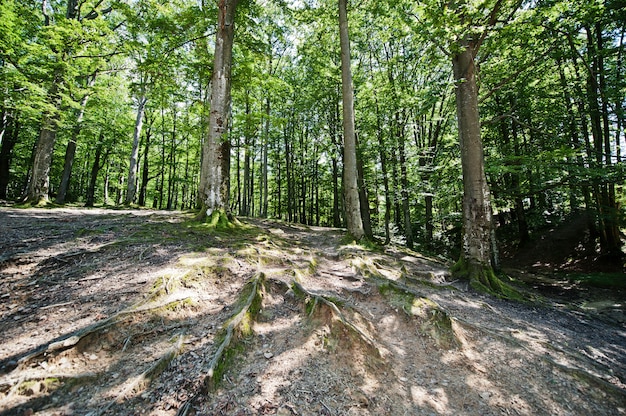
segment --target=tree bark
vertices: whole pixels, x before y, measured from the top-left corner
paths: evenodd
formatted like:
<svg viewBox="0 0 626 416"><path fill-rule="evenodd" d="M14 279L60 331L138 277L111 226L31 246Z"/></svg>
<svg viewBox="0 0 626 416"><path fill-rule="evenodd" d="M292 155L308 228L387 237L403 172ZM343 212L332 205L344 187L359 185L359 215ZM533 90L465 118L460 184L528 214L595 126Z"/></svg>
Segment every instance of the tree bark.
<svg viewBox="0 0 626 416"><path fill-rule="evenodd" d="M142 176L139 195L138 198L138 206L146 206L147 188L148 184L150 180L149 171L149 155L151 140L152 127L152 123L148 118L148 126L146 130L146 134L144 136L144 146L142 168Z"/></svg>
<svg viewBox="0 0 626 416"><path fill-rule="evenodd" d="M231 96L231 73L232 51L234 36L234 18L238 0L219 0L218 7L218 22L216 36L211 92L209 122L207 138L203 146L203 162L199 190L199 196L201 200L201 218L211 217L215 213L223 213L230 217L229 196L229 178L225 168L229 167L230 147L228 136Z"/></svg>
<svg viewBox="0 0 626 416"><path fill-rule="evenodd" d="M137 172L139 152L139 145L142 128L143 120L147 98L145 91L143 91L139 99L133 137L133 141L129 164L129 170L126 195L124 203L128 205L132 204L135 198L137 183Z"/></svg>
<svg viewBox="0 0 626 416"><path fill-rule="evenodd" d="M10 171L11 157L13 149L17 143L19 135L19 131L20 125L17 119L7 116L3 130L3 134L0 149L0 199L6 199L8 195L8 187L10 176Z"/></svg>
<svg viewBox="0 0 626 416"><path fill-rule="evenodd" d="M36 145L34 155L30 181L28 185L26 196L26 201L34 204L47 203L49 199L48 195L49 191L49 175L58 126L61 98L59 94L59 88L62 81L62 75L60 71L56 72L48 94L49 100L53 104L53 108L45 112L43 118L39 138Z"/></svg>
<svg viewBox="0 0 626 416"><path fill-rule="evenodd" d="M61 180L55 201L57 204L61 204L65 203L73 166L77 144L78 136L80 133L87 103L89 99L89 93L86 93L82 99L80 104L80 108L78 111L74 127L72 131L72 135L67 145L64 162L64 168ZM95 74L87 80L87 87L91 87L95 84L96 76Z"/></svg>
<svg viewBox="0 0 626 416"><path fill-rule="evenodd" d="M361 215L357 179L357 164L354 109L354 101L352 81L347 11L347 0L339 0L339 15L341 58L343 113L344 143L344 172L343 176L347 229L348 233L357 240L363 239L364 233Z"/></svg>
<svg viewBox="0 0 626 416"><path fill-rule="evenodd" d="M412 249L414 245L413 238L413 232L410 214L409 191L409 187L406 157L404 123L401 119L399 112L396 112L396 129L398 150L400 169L400 179L404 232L406 240L406 246Z"/></svg>
<svg viewBox="0 0 626 416"><path fill-rule="evenodd" d="M103 145L104 137L104 133L101 131L95 153L95 159L91 170L90 179L87 191L85 206L88 207L93 207L95 202L95 191L97 180L97 176L101 168L101 161Z"/></svg>
<svg viewBox="0 0 626 416"><path fill-rule="evenodd" d="M489 188L486 179L484 168L484 157L478 106L478 90L476 80L475 53L473 41L461 41L461 51L454 54L452 61L456 88L455 92L464 189L463 202L463 229L461 258L454 271L459 275L469 278L470 282L485 286L488 290L499 291L497 279L494 275L491 263L492 241L492 215Z"/></svg>

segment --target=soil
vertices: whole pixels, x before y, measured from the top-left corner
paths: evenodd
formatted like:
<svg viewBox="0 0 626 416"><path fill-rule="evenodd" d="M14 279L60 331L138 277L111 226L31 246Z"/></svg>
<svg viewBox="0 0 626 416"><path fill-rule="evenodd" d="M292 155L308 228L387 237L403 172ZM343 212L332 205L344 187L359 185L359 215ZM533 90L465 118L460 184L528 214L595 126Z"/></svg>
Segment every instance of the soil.
<svg viewBox="0 0 626 416"><path fill-rule="evenodd" d="M470 291L463 282L450 281L447 262L395 246L369 248L344 241L344 230L302 226L275 221L246 219L235 229L218 231L193 221L193 214L137 210L71 209L20 209L0 207L0 415L538 415L626 415L626 296L617 290L608 293L587 288L583 295L544 290L546 276L518 267L514 270L527 282L518 286L531 300L524 302L507 301ZM231 345L224 349L224 329L240 312L251 280L259 284L262 300L258 311L248 311ZM210 364L224 350L223 373L212 373ZM580 302L581 296L598 300L593 307Z"/></svg>

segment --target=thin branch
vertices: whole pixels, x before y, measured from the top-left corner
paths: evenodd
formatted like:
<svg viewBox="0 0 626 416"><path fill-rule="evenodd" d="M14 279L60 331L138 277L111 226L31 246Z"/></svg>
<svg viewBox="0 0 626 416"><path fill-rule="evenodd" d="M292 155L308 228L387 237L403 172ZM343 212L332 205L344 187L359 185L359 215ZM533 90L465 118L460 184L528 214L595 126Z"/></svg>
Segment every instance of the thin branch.
<svg viewBox="0 0 626 416"><path fill-rule="evenodd" d="M500 82L493 88L487 92L484 96L479 99L479 104L480 104L490 97L496 92L516 78L522 73L528 69L532 67L543 59L551 52L556 48L553 44L549 49L532 61L527 65L520 68L514 73Z"/></svg>

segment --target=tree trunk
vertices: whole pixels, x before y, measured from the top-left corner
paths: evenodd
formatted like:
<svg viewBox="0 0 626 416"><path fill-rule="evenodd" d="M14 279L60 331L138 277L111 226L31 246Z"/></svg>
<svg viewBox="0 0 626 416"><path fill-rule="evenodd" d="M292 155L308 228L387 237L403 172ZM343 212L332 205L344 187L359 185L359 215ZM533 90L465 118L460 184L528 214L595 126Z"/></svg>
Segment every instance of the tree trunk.
<svg viewBox="0 0 626 416"><path fill-rule="evenodd" d="M147 101L145 90L139 99L133 137L133 141L129 164L129 170L126 195L124 203L128 205L132 204L135 198L137 183L137 170L139 151L139 145L145 108Z"/></svg>
<svg viewBox="0 0 626 416"><path fill-rule="evenodd" d="M49 99L54 108L44 112L39 138L36 145L34 155L30 181L28 187L26 197L26 201L33 204L48 203L49 181L49 175L58 126L61 98L59 92L60 85L62 81L62 75L60 71L57 71L52 82L48 95Z"/></svg>
<svg viewBox="0 0 626 416"><path fill-rule="evenodd" d="M359 193L359 199L361 214L363 225L364 235L369 238L373 238L373 232L371 226L371 220L369 200L367 189L364 179L364 172L362 160L362 157L358 151L357 154L357 167L358 179L357 181ZM358 145L358 136L357 138L357 147Z"/></svg>
<svg viewBox="0 0 626 416"><path fill-rule="evenodd" d="M602 233L605 237L605 241L602 250L603 254L622 258L623 254L621 249L622 245L619 227L619 210L616 205L615 184L612 182L602 184L602 202L605 220L603 223L604 229ZM610 170L610 165L612 165L611 138L609 116L609 105L607 94L604 58L605 53L602 25L596 22L596 31L597 53L599 82L598 86L601 105L602 124L603 128L602 133L602 140L604 144L604 156L605 166Z"/></svg>
<svg viewBox="0 0 626 416"><path fill-rule="evenodd" d="M406 246L412 249L414 245L411 219L410 214L409 187L407 167L406 156L404 122L401 118L398 112L396 114L396 129L398 150L400 169L400 177L401 195L404 230L406 241Z"/></svg>
<svg viewBox="0 0 626 416"><path fill-rule="evenodd" d="M18 140L19 134L19 122L14 118L7 116L3 130L3 134L0 149L0 199L6 199L8 194L8 187L10 176L10 167L12 151Z"/></svg>
<svg viewBox="0 0 626 416"><path fill-rule="evenodd" d="M338 104L333 111L330 111L330 120L329 125L330 137L334 147L331 153L333 192L333 227L342 227L341 216L340 201L339 172L338 157L342 152L341 147L337 135L337 127L339 115Z"/></svg>
<svg viewBox="0 0 626 416"><path fill-rule="evenodd" d="M146 134L144 136L145 141L144 146L142 168L142 176L138 201L139 206L146 206L147 188L148 184L151 178L149 176L149 153L151 141L152 123L150 122L146 130Z"/></svg>
<svg viewBox="0 0 626 416"><path fill-rule="evenodd" d="M228 137L229 117L231 98L231 71L232 51L234 36L234 18L238 0L219 0L218 7L218 21L216 35L213 72L211 86L211 94L209 122L207 138L203 146L203 164L198 192L201 202L201 209L200 218L213 217L216 212L221 218L222 214L230 217L229 196L229 181L228 172L230 153L230 145Z"/></svg>
<svg viewBox="0 0 626 416"><path fill-rule="evenodd" d="M357 180L357 164L354 109L354 101L351 69L347 11L347 0L339 0L339 15L341 58L343 113L344 145L344 170L343 179L347 229L348 233L357 240L363 238L364 232L360 209L360 205Z"/></svg>
<svg viewBox="0 0 626 416"><path fill-rule="evenodd" d="M95 202L95 191L97 180L97 176L101 168L101 161L103 145L104 135L101 131L95 153L95 159L91 171L90 179L87 192L85 207L93 207Z"/></svg>
<svg viewBox="0 0 626 416"><path fill-rule="evenodd" d="M271 103L269 94L269 90L266 99L266 106L265 117L266 115L265 126L264 139L262 151L262 185L261 189L262 193L261 210L261 217L265 218L268 214L268 194L269 190L268 183L268 152L270 137L270 121ZM271 58L270 60L270 72L271 70Z"/></svg>
<svg viewBox="0 0 626 416"><path fill-rule="evenodd" d="M80 133L87 103L89 99L89 92L82 98L76 118L76 122L72 131L72 135L67 145L64 162L64 168L61 180L55 201L57 204L61 204L65 203L68 189L77 146L78 135ZM92 87L95 83L96 75L92 75L87 82L87 87Z"/></svg>
<svg viewBox="0 0 626 416"><path fill-rule="evenodd" d="M476 80L475 54L473 42L463 41L460 45L462 49L453 56L453 69L456 86L455 92L464 189L463 204L463 229L461 258L453 270L456 274L469 279L473 286L497 292L501 292L501 284L494 275L491 263L492 237L492 215L489 190L484 170L484 157L478 108L478 90Z"/></svg>

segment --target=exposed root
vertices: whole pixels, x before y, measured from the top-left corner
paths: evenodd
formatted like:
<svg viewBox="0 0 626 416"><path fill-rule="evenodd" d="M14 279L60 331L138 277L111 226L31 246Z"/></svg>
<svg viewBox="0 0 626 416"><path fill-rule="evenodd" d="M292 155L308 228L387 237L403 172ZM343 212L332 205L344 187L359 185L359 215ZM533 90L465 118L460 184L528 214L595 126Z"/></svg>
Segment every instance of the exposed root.
<svg viewBox="0 0 626 416"><path fill-rule="evenodd" d="M145 389L154 379L160 375L179 354L183 347L183 342L184 338L183 334L179 334L175 345L164 353L158 360L142 373L132 378L126 382L122 389L113 400L109 401L107 405L103 406L95 415L98 416L103 414L109 409L117 403L121 403L128 395Z"/></svg>
<svg viewBox="0 0 626 416"><path fill-rule="evenodd" d="M66 350L73 347L88 336L101 331L119 323L122 322L130 316L137 313L143 313L156 310L168 309L177 304L188 302L192 299L188 297L171 301L155 305L145 306L135 306L117 313L106 319L97 322L91 325L60 337L54 341L43 345L33 351L22 356L17 360L18 366L23 365L46 354Z"/></svg>
<svg viewBox="0 0 626 416"><path fill-rule="evenodd" d="M441 348L448 349L458 347L461 343L454 329L454 322L455 318L444 308L429 298L423 295L417 291L403 284L393 281L379 279L377 283L379 288L380 292L388 297L394 306L401 308L406 313L411 316L418 318L421 323L420 329L423 333L427 333Z"/></svg>
<svg viewBox="0 0 626 416"><path fill-rule="evenodd" d="M204 368L207 375L204 381L205 386L209 389L214 389L221 379L227 359L234 353L234 345L238 337L243 336L248 336L251 332L251 323L260 308L264 289L265 275L259 272L248 284L249 289L247 295L242 303L238 312L230 318L222 328L221 341L211 359Z"/></svg>
<svg viewBox="0 0 626 416"><path fill-rule="evenodd" d="M338 306L341 302L336 299L308 290L301 285L298 281L294 280L291 284L291 289L298 295L306 299L306 307L307 313L310 317L314 313L318 305L322 304L328 307L332 312L335 318L350 331L358 336L363 341L375 351L378 357L382 357L381 349L373 338L351 321L344 315Z"/></svg>
<svg viewBox="0 0 626 416"><path fill-rule="evenodd" d="M222 329L218 337L221 341L212 356L209 362L204 365L203 372L207 375L202 382L202 385L206 391L211 391L215 390L221 380L227 364L230 358L237 353L237 342L240 337L244 337L251 334L251 324L260 309L264 292L265 276L263 273L258 273L249 281L244 289L241 297L238 312L231 316L222 327ZM202 392L198 391L184 403L179 408L176 416L185 416L189 411L193 402L194 402Z"/></svg>

